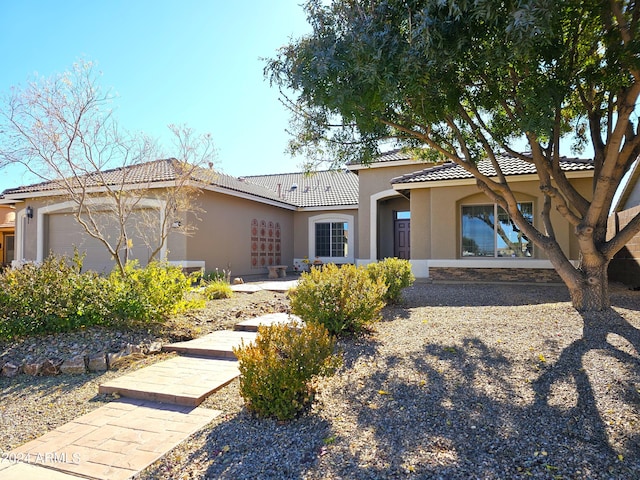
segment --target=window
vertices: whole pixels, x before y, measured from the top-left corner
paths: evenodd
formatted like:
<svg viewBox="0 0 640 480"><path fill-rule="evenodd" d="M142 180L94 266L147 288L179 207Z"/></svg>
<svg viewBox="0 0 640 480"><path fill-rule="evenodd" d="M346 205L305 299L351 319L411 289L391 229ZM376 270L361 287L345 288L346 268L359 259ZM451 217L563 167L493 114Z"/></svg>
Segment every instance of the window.
<svg viewBox="0 0 640 480"><path fill-rule="evenodd" d="M533 257L533 245L530 241L511 220L507 212L497 205L476 205L462 206L462 247L461 256L466 257ZM528 202L518 204L518 208L528 222L533 223L533 204Z"/></svg>
<svg viewBox="0 0 640 480"><path fill-rule="evenodd" d="M348 257L348 222L317 222L315 225L315 257L329 257L333 258L338 257Z"/></svg>

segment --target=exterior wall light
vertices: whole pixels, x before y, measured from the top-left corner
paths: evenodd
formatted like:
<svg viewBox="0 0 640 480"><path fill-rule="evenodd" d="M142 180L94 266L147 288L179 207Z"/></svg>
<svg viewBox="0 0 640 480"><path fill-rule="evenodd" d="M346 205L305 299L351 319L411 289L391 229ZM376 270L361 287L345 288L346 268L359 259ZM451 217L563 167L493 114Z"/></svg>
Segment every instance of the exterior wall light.
<svg viewBox="0 0 640 480"><path fill-rule="evenodd" d="M26 211L26 215L28 219L32 219L33 217L33 208L31 206L27 206Z"/></svg>

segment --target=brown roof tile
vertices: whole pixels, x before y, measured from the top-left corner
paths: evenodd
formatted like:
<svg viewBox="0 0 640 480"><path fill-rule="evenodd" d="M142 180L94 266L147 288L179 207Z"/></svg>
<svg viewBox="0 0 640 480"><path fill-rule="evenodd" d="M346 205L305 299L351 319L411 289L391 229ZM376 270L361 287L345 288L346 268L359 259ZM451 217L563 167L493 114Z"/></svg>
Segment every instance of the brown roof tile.
<svg viewBox="0 0 640 480"><path fill-rule="evenodd" d="M316 172L310 176L302 173L297 173L243 177L239 178L205 169L195 168L191 174L191 180L231 191L243 193L297 207L352 205L358 205L358 178L353 172L329 171ZM90 174L85 176L87 187L93 187L121 185L139 185L151 186L163 182L169 182L180 178L181 162L174 159L163 159L131 166L106 170L99 174ZM3 196L27 195L32 193L51 192L61 189L62 185L59 181L50 181L4 190ZM299 188L292 188L296 184Z"/></svg>
<svg viewBox="0 0 640 480"><path fill-rule="evenodd" d="M245 181L259 185L269 190L280 193L282 199L299 207L308 207L353 205L358 206L358 179L357 175L349 171L338 170L317 171L310 174L300 173L276 174L269 175L244 177Z"/></svg>
<svg viewBox="0 0 640 480"><path fill-rule="evenodd" d="M402 184L437 181L469 179L474 178L472 174L468 172L462 167L452 162L447 163L400 176L392 179L391 184ZM505 155L501 155L496 158L503 173L508 176L532 174L536 173L535 165L515 157ZM578 171L593 170L594 166L593 161L584 159L567 158L563 157L559 163L563 171ZM496 176L496 172L489 160L481 160L478 164L478 168L481 173L487 176L492 177Z"/></svg>

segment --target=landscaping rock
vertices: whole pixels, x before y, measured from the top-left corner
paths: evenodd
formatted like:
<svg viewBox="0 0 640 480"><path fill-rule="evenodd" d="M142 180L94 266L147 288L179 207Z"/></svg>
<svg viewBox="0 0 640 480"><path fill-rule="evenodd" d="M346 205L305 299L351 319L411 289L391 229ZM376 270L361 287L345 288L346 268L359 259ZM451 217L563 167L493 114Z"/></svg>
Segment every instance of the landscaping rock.
<svg viewBox="0 0 640 480"><path fill-rule="evenodd" d="M64 374L82 374L86 373L86 361L84 355L78 355L64 361L60 366L60 372Z"/></svg>
<svg viewBox="0 0 640 480"><path fill-rule="evenodd" d="M105 352L101 352L101 353L90 356L87 363L88 369L91 372L100 372L108 370L108 366Z"/></svg>
<svg viewBox="0 0 640 480"><path fill-rule="evenodd" d="M137 345L127 344L127 345L124 351L125 355L138 354L144 354L144 347Z"/></svg>
<svg viewBox="0 0 640 480"><path fill-rule="evenodd" d="M60 374L60 367L65 360L58 358L51 358L46 360L45 360L42 366L42 375L49 376L54 376Z"/></svg>
<svg viewBox="0 0 640 480"><path fill-rule="evenodd" d="M154 342L150 343L146 349L146 353L150 355L160 353L162 350L162 342Z"/></svg>
<svg viewBox="0 0 640 480"><path fill-rule="evenodd" d="M1 372L2 376L9 377L13 377L19 374L21 369L21 367L18 363L10 361L7 361L3 366Z"/></svg>

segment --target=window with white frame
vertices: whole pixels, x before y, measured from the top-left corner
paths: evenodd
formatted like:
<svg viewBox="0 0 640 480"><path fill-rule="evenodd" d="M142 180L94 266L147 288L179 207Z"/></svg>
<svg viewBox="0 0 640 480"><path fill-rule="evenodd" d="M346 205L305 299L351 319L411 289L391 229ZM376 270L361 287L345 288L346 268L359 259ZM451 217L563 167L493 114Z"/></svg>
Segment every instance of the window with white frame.
<svg viewBox="0 0 640 480"><path fill-rule="evenodd" d="M483 205L463 205L461 213L461 235L462 239L461 254L464 258L473 257L498 257L503 258L507 257L528 258L533 257L533 244L515 224L506 211L496 204L485 204ZM518 203L518 208L528 222L533 223L533 202Z"/></svg>
<svg viewBox="0 0 640 480"><path fill-rule="evenodd" d="M318 259L324 262L345 263L352 263L354 260L353 239L351 233L354 228L354 218L352 215L340 214L323 214L315 216L309 218L309 257Z"/></svg>
<svg viewBox="0 0 640 480"><path fill-rule="evenodd" d="M315 256L320 257L343 258L348 256L348 222L317 222L315 225Z"/></svg>

